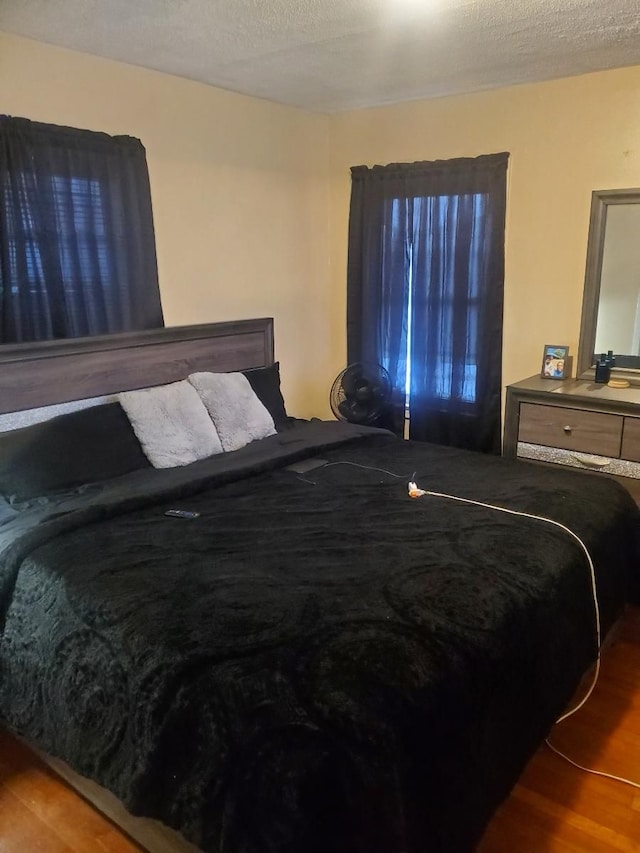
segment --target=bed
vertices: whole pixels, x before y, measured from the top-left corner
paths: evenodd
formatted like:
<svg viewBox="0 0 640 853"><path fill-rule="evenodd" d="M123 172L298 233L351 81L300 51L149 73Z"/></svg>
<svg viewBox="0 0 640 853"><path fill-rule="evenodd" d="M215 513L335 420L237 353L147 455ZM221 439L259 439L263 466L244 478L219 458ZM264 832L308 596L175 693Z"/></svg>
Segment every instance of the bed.
<svg viewBox="0 0 640 853"><path fill-rule="evenodd" d="M273 323L267 319L170 329L138 335L8 349L0 358L1 410L8 413L5 428L23 424L23 410L91 397L94 405L84 411L102 444L87 448L75 434L52 437L46 424L19 472L5 462L0 478L9 494L0 519L0 720L81 784L113 794L130 815L156 820L178 833L165 842L126 827L150 849L200 849L212 853L459 853L473 850L488 820L570 699L597 654L589 566L579 542L561 528L533 518L499 512L484 503L557 520L581 538L594 561L603 635L614 624L628 601L638 601L639 512L625 488L600 474L562 470L402 440L383 430L290 417L278 395L279 377L273 354ZM196 371L245 372L278 430L243 447L170 469L134 464L136 444L109 394L179 381ZM56 457L56 440L101 475L60 488L39 478L45 460ZM123 448L114 471L94 466L115 439ZM430 495L410 498L408 481L435 492L478 502L472 504ZM311 458L322 464L300 473L298 463ZM198 514L189 518L164 515L171 508Z"/></svg>

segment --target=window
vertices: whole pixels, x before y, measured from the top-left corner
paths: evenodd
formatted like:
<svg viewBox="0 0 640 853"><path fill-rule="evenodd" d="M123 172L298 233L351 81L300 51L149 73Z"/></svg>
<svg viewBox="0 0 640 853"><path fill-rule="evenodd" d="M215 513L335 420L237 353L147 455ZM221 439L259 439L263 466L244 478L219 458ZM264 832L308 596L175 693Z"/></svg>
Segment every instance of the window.
<svg viewBox="0 0 640 853"><path fill-rule="evenodd" d="M0 322L1 342L30 341L147 329L163 325L159 293L150 196L145 151L139 140L34 123L24 119L0 118Z"/></svg>
<svg viewBox="0 0 640 853"><path fill-rule="evenodd" d="M441 344L438 348L438 360L430 366L434 373L433 394L435 398L448 399L454 395L454 358L452 348L453 336L452 319L454 315L452 293L442 295L419 280L414 280L413 253L419 249L428 253L430 249L430 240L423 235L411 232L406 246L408 275L407 282L406 317L402 320L407 329L404 344L406 351L400 366L401 373L396 380L398 387L405 388L406 408L410 410L412 337L417 334L430 334L441 336ZM468 281L466 335L468 344L462 363L463 378L458 393L458 399L468 403L474 403L476 399L479 321L481 305L479 278ZM431 324L425 329L415 330L416 319L413 315L413 291L415 287L428 289L427 309L430 317L440 316L440 322ZM406 214L406 200L393 199L390 219L392 229L397 229L393 239L397 239L400 221ZM471 196L474 221L481 221L486 212L487 194L476 193ZM438 226L444 229L447 216L447 208L457 206L459 200L457 196L444 196L439 199L442 219ZM413 209L420 219L422 208L434 203L432 198L412 198ZM478 254L479 248L476 244L482 229L475 228L472 235L472 243L469 248L470 254ZM389 370L389 359L382 356L382 363Z"/></svg>
<svg viewBox="0 0 640 853"><path fill-rule="evenodd" d="M396 423L408 407L411 437L493 452L500 451L500 420L505 207L507 154L500 154L454 160L353 168L349 236L347 319L348 361L378 361L389 371L396 393Z"/></svg>

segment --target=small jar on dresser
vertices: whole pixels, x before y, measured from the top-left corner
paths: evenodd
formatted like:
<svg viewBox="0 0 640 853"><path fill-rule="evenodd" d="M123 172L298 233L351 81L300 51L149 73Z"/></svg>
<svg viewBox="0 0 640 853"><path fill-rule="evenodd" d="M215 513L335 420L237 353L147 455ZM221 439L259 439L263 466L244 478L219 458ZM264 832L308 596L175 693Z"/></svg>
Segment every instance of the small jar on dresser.
<svg viewBox="0 0 640 853"><path fill-rule="evenodd" d="M535 376L507 386L503 450L503 455L530 459L581 468L597 469L613 475L640 479L640 387L616 388L586 380L553 380Z"/></svg>

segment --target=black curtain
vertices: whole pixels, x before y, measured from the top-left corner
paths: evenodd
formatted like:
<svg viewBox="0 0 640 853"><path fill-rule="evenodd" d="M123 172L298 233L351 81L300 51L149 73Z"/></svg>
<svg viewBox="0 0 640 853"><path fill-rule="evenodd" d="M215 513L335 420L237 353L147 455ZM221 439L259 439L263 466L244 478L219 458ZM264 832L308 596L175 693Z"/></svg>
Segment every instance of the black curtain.
<svg viewBox="0 0 640 853"><path fill-rule="evenodd" d="M411 438L488 452L500 453L500 420L505 217L507 153L454 160L353 168L349 234L347 317L348 362L375 361L389 369L395 390L395 404L399 417L404 413L405 391L408 398Z"/></svg>
<svg viewBox="0 0 640 853"><path fill-rule="evenodd" d="M26 119L0 116L0 342L22 342L163 327L148 173L144 147L138 139L33 122Z"/></svg>

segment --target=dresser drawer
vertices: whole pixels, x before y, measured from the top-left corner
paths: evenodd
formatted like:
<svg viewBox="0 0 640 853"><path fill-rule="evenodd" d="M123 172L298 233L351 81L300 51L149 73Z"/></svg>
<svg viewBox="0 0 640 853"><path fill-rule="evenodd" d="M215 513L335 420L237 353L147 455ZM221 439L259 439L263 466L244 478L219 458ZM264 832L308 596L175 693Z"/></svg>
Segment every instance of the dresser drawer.
<svg viewBox="0 0 640 853"><path fill-rule="evenodd" d="M585 453L616 457L620 455L622 437L623 417L619 415L609 414L541 404L521 403L520 408L518 441L572 450Z"/></svg>
<svg viewBox="0 0 640 853"><path fill-rule="evenodd" d="M625 417L624 422L621 457L626 460L640 462L640 418L630 417Z"/></svg>

